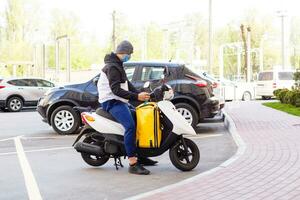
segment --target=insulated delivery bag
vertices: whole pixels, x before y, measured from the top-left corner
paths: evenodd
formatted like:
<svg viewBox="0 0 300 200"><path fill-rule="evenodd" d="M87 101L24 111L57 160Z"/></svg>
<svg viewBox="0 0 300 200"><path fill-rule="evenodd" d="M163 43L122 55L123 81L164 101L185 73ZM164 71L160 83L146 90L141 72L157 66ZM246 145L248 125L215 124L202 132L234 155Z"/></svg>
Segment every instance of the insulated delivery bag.
<svg viewBox="0 0 300 200"><path fill-rule="evenodd" d="M162 133L160 123L160 116L159 109L156 103L152 102L149 102L142 104L137 107L136 110L137 123L136 136L137 147L144 148L159 148L161 143Z"/></svg>

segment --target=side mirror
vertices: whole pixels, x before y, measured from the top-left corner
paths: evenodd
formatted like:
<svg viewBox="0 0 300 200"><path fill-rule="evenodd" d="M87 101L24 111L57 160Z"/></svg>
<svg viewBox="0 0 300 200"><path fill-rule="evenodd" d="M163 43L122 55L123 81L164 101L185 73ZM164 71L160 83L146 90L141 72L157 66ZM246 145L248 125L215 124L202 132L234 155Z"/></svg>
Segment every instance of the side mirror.
<svg viewBox="0 0 300 200"><path fill-rule="evenodd" d="M150 88L150 82L149 81L145 82L145 83L143 87L144 88Z"/></svg>
<svg viewBox="0 0 300 200"><path fill-rule="evenodd" d="M96 77L95 77L92 81L94 85L97 85L99 78L99 76L98 76Z"/></svg>
<svg viewBox="0 0 300 200"><path fill-rule="evenodd" d="M161 76L161 79L164 79L165 77L165 75L163 73Z"/></svg>

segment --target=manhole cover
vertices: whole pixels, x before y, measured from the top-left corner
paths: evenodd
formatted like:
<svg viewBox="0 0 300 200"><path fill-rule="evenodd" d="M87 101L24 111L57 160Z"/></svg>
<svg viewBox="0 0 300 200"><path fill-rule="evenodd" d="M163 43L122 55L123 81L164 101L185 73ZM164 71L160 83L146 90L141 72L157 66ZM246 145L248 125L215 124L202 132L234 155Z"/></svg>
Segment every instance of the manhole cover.
<svg viewBox="0 0 300 200"><path fill-rule="evenodd" d="M300 128L300 124L295 124L292 126L299 126Z"/></svg>

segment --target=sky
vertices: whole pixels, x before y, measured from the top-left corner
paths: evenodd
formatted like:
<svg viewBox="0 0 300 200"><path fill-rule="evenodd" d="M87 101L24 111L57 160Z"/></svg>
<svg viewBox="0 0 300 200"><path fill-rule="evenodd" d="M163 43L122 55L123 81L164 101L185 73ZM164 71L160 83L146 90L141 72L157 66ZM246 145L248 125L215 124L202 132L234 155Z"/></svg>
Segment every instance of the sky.
<svg viewBox="0 0 300 200"><path fill-rule="evenodd" d="M56 8L67 11L71 11L75 13L79 16L81 30L95 34L99 41L104 42L111 32L111 14L113 10L124 13L131 24L146 24L153 21L163 25L172 22L180 20L185 15L191 13L198 12L202 13L203 16L208 17L208 10L209 0L153 0L149 1L145 0L112 0L108 1L94 0L35 0L40 3L44 15L43 18L45 24L49 23L50 15L51 11ZM278 18L278 25L280 21L275 11L282 10L286 10L289 16L300 16L299 7L300 9L300 3L296 0L212 0L213 4L213 23L214 27L218 27L223 26L227 23L242 16L247 8L256 8L261 12ZM0 0L0 11L4 9L6 0Z"/></svg>

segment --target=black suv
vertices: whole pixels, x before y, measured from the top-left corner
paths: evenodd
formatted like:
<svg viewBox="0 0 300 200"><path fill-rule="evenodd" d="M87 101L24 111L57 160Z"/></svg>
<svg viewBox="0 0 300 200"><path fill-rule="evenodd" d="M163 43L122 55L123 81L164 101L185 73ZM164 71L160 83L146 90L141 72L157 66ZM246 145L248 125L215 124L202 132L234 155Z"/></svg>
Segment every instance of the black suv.
<svg viewBox="0 0 300 200"><path fill-rule="evenodd" d="M217 99L213 97L212 86L198 75L194 73L182 64L167 62L126 62L124 65L126 73L129 79L137 89L141 89L146 81L150 81L152 89L161 84L161 78L164 73L166 67L168 67L169 74L166 77L167 83L174 89L174 98L171 100L179 111L186 119L190 123L195 127L201 119L214 117L219 111L219 103ZM44 97L40 99L37 109L43 120L53 127L54 130L60 134L68 134L76 132L81 124L80 115L72 108L75 106L91 107L95 109L99 107L97 87L95 83L99 75L85 83L66 86L54 89L46 93ZM130 102L136 106L142 102Z"/></svg>

